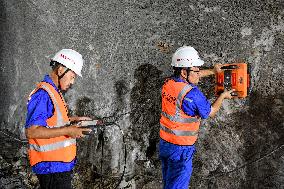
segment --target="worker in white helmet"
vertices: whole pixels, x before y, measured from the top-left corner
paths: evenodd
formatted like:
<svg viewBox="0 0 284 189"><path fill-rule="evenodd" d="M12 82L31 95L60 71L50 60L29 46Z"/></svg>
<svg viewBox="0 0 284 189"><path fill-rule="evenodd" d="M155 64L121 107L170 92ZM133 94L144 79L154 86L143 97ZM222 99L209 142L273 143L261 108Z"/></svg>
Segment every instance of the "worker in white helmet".
<svg viewBox="0 0 284 189"><path fill-rule="evenodd" d="M66 92L74 82L77 76L82 76L81 72L83 64L83 58L79 53L71 49L61 49L51 60L50 65L52 66L52 70L50 74L45 76L42 82L40 82L32 92L27 105L27 115L25 127L26 131L26 135L29 141L29 147L28 151L30 163L32 167L33 172L37 175L41 189L49 189L53 188L68 189L72 188L71 183L71 173L76 161L76 138L82 137L84 131L88 132L92 130L84 128L82 128L78 125L69 123L85 120L90 120L90 117L68 117L68 109L63 96L61 92Z"/></svg>
<svg viewBox="0 0 284 189"><path fill-rule="evenodd" d="M196 85L199 81L200 77L208 76L220 71L221 64L215 65L213 70L200 70L200 67L205 63L200 58L197 51L193 47L185 46L176 50L172 58L172 66L175 74L166 80L162 88L162 110L160 122L160 147L159 154L162 164L162 170L164 189L188 189L192 170L192 161L195 151L195 147L194 145L197 139L200 123L200 119L205 119L209 117L213 117L220 108L223 100L232 98L231 92L234 90L223 92L212 105L210 103Z"/></svg>

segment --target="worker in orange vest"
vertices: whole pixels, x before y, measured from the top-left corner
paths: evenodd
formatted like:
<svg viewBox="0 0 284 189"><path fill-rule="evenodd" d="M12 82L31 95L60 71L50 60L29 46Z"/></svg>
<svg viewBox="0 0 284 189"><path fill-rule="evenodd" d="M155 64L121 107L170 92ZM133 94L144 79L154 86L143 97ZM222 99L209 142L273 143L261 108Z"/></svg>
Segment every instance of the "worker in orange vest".
<svg viewBox="0 0 284 189"><path fill-rule="evenodd" d="M194 145L197 139L200 125L200 119L205 119L209 117L213 117L220 108L224 99L231 99L233 90L223 92L212 105L210 103L196 85L201 77L211 75L221 71L221 65L219 64L215 65L213 70L200 70L199 67L203 65L204 61L200 59L197 51L193 47L185 46L176 50L172 58L172 64L174 72L174 75L169 78L167 78L162 88L162 109L160 121L160 147L159 154L162 164L162 170L164 189L188 189L192 170L192 161L195 150L195 146Z"/></svg>
<svg viewBox="0 0 284 189"><path fill-rule="evenodd" d="M77 76L82 76L81 72L83 64L83 58L79 53L71 49L61 49L51 60L50 65L52 66L52 70L50 74L45 76L42 82L41 81L31 93L27 106L27 115L25 127L26 135L29 142L28 154L31 166L33 171L38 177L41 189L68 189L72 188L71 181L72 170L76 162L76 138L82 137L84 131L91 131L90 129L82 128L78 125L70 125L70 122L76 122L84 120L90 120L90 117L68 117L68 109L63 96L61 92L66 92L74 82Z"/></svg>

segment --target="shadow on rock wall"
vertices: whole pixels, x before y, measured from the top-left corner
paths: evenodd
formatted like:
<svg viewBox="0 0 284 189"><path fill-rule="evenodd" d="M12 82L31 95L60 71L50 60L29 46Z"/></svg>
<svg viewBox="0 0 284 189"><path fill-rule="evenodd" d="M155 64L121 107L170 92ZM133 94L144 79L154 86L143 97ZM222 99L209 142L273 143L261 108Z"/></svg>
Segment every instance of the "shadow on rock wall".
<svg viewBox="0 0 284 189"><path fill-rule="evenodd" d="M147 158L151 158L156 152L156 145L158 141L159 137L159 121L160 117L161 97L160 93L163 80L161 77L161 71L154 66L150 64L145 64L138 67L135 71L134 76L136 80L135 86L133 88L131 92L131 109L130 120L133 126L132 131L133 140L138 141L141 145L145 144L147 145L142 147Z"/></svg>
<svg viewBox="0 0 284 189"><path fill-rule="evenodd" d="M233 115L235 120L233 125L241 136L245 141L244 152L243 156L246 162L248 163L246 167L246 182L242 184L244 188L284 188L283 160L284 154L284 149L282 145L284 145L284 106L284 98L283 94L272 96L263 97L260 93L254 93L250 95L249 107L248 111L241 112Z"/></svg>
<svg viewBox="0 0 284 189"><path fill-rule="evenodd" d="M284 101L283 94L279 94L274 96L264 96L259 92L251 94L243 103L243 109L237 107L237 112L226 116L226 120L221 121L216 124L212 119L210 133L212 137L203 141L202 145L199 149L199 153L204 153L200 161L196 155L194 165L195 176L192 181L191 188L214 188L219 189L242 188L246 189L255 188L283 188L284 184L283 164L284 162L284 128L283 109ZM208 150L209 156L205 157ZM210 166L206 165L209 161ZM213 170L214 164L217 164ZM208 176L204 176L209 172ZM210 139L215 138L214 141Z"/></svg>
<svg viewBox="0 0 284 189"><path fill-rule="evenodd" d="M125 107L126 105L125 96L129 91L127 84L126 86L126 81L124 80L118 80L120 81L116 81L114 86L116 94L116 109L115 113L118 115L120 111L122 111Z"/></svg>
<svg viewBox="0 0 284 189"><path fill-rule="evenodd" d="M136 188L144 188L147 183L151 185L151 181L159 179L161 176L160 166L160 162L157 155L157 146L159 139L159 123L161 107L161 88L163 81L162 72L154 66L150 64L144 64L135 69L134 76L136 80L134 87L132 89L130 96L130 108L131 106L130 120L132 127L129 136L131 136L134 143L138 145L133 146L137 151L137 147L139 152L132 161L136 165L134 168L136 177L135 177ZM156 188L160 186L155 185Z"/></svg>
<svg viewBox="0 0 284 189"><path fill-rule="evenodd" d="M2 30L6 27L3 26L5 26L6 18L6 12L3 1L0 1L0 29L1 27L0 33L1 31L0 40L0 57L2 57L3 51L3 44L4 40L3 37L2 32L5 32Z"/></svg>
<svg viewBox="0 0 284 189"><path fill-rule="evenodd" d="M4 75L5 74L4 72L5 70L3 62L4 62L3 51L4 53L4 38L6 26L6 12L5 7L3 1L0 1L0 64L0 77L1 81L0 88L0 104L1 108L0 113L0 121L2 122L7 119L6 118L6 116L7 116L5 112L6 111L2 112L3 110L7 110L9 105L7 100L8 94L8 90L7 92L8 86L7 82L5 82L6 79ZM8 124L6 123L4 122L4 124Z"/></svg>

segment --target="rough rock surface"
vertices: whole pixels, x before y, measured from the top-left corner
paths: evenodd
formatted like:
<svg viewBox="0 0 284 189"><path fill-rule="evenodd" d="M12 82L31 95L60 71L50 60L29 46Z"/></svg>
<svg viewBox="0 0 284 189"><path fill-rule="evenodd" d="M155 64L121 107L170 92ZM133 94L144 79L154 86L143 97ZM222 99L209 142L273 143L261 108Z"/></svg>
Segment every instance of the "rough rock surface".
<svg viewBox="0 0 284 189"><path fill-rule="evenodd" d="M78 141L78 165L75 170L73 183L75 188L115 188L119 183L119 188L155 189L162 188L161 167L158 157L160 98L160 88L165 77L171 75L171 55L179 46L190 45L196 48L209 67L218 62L225 63L244 61L251 66L251 92L248 98L241 100L226 100L217 116L213 119L204 120L197 145L197 151L194 161L194 170L191 182L191 188L278 188L284 188L284 146L284 122L283 118L284 88L283 66L284 36L284 0L258 0L240 1L216 0L186 1L182 0L164 1L147 0L143 1L129 0L120 1L84 0L61 1L51 0L0 0L0 117L1 129L5 134L0 134L1 143L0 152L0 188L37 188L37 182L28 165L25 152L26 145L9 137L24 138L23 129L26 113L26 103L28 95L35 85L49 70L49 59L54 53L62 48L72 48L82 53L85 60L83 75L66 95L71 114L84 115L115 121L117 125L108 126L102 131L98 130L96 135L87 137ZM214 78L206 78L199 84L202 90L213 103L215 98L212 92L214 87Z"/></svg>

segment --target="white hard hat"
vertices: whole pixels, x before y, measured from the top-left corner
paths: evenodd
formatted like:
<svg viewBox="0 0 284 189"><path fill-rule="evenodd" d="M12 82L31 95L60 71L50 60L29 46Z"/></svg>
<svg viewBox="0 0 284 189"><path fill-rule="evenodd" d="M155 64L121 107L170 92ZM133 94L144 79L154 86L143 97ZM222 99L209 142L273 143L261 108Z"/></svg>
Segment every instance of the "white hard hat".
<svg viewBox="0 0 284 189"><path fill-rule="evenodd" d="M78 75L81 77L82 77L81 72L83 65L84 59L83 61L82 55L74 50L70 49L63 49L61 50L55 54L55 56L50 60L55 61L63 65L73 71Z"/></svg>
<svg viewBox="0 0 284 189"><path fill-rule="evenodd" d="M204 61L200 59L200 58L197 51L192 47L188 46L184 46L179 48L178 48L174 54L173 55L172 59L172 63L171 65L175 67L191 67L200 66L204 64Z"/></svg>

